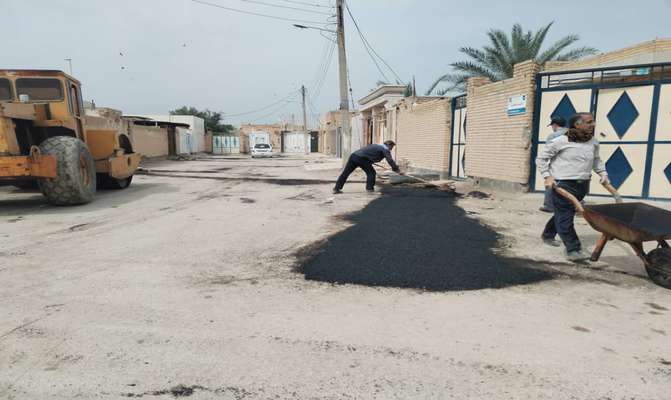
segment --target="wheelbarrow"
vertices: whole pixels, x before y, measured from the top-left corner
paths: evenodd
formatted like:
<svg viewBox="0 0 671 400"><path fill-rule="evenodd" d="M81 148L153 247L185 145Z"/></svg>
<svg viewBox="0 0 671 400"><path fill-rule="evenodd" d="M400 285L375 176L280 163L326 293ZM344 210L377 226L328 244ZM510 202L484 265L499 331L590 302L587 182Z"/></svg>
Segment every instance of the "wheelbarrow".
<svg viewBox="0 0 671 400"><path fill-rule="evenodd" d="M643 263L650 279L660 286L671 289L671 250L667 242L671 237L671 212L663 209L639 202L621 203L592 205L583 206L570 192L555 185L555 191L570 201L574 206L579 214L596 230L601 233L591 256L591 261L598 261L603 250L607 243L614 239L618 239L629 244ZM647 254L643 247L643 242L656 241L658 246ZM617 201L620 195L615 195Z"/></svg>

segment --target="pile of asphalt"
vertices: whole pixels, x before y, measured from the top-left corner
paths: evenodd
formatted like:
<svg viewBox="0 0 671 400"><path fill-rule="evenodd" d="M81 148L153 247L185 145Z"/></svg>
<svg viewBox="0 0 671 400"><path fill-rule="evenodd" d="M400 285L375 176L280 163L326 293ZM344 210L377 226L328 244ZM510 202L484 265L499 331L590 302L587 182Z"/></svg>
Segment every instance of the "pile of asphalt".
<svg viewBox="0 0 671 400"><path fill-rule="evenodd" d="M499 237L496 232L467 216L464 210L455 204L455 195L450 192L402 187L384 188L383 194L358 213L346 216L354 225L324 241L301 250L297 255L299 260L296 271L304 274L306 279L334 283L389 287L422 289L431 291L470 290L505 287L540 282L555 277L551 271L532 266L530 261L507 258L494 253Z"/></svg>

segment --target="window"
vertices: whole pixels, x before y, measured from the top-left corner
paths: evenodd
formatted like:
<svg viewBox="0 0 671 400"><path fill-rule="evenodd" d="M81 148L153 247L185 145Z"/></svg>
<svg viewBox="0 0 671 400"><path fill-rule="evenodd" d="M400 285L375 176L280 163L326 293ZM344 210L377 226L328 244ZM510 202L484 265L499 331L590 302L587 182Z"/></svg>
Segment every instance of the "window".
<svg viewBox="0 0 671 400"><path fill-rule="evenodd" d="M261 144L255 144L254 148L255 147L257 149L269 149L271 145L267 144L259 143Z"/></svg>
<svg viewBox="0 0 671 400"><path fill-rule="evenodd" d="M0 101L11 101L13 97L12 95L11 82L7 79L0 79Z"/></svg>
<svg viewBox="0 0 671 400"><path fill-rule="evenodd" d="M17 95L28 95L30 101L54 101L63 99L63 88L60 80L56 79L34 78L20 78L16 80Z"/></svg>

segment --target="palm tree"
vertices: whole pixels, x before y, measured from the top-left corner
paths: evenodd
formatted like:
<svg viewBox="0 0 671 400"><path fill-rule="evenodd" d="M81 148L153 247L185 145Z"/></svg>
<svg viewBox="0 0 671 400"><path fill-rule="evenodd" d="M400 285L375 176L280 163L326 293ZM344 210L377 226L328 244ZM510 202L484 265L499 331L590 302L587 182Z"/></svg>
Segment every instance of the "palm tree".
<svg viewBox="0 0 671 400"><path fill-rule="evenodd" d="M454 71L438 78L427 91L427 95L435 92L441 95L454 90L464 91L469 77L479 76L486 77L493 81L499 81L513 76L513 67L517 63L531 59L542 65L549 61L571 61L595 54L598 50L591 47L581 47L564 51L579 40L579 36L574 34L566 36L549 46L545 51L541 52L544 41L553 21L535 32L529 31L524 33L521 24L515 24L512 29L510 39L503 30L492 29L487 34L491 43L481 49L469 47L461 47L459 51L469 56L471 60L457 62L450 64ZM435 91L442 82L451 85L441 90Z"/></svg>

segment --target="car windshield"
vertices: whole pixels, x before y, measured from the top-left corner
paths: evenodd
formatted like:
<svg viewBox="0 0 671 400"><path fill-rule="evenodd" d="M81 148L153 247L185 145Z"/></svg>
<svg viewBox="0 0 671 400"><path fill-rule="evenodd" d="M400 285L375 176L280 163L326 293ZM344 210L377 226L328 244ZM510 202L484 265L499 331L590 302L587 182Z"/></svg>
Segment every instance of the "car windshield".
<svg viewBox="0 0 671 400"><path fill-rule="evenodd" d="M270 145L261 143L262 144L256 144L255 147L257 149L269 149L270 147Z"/></svg>
<svg viewBox="0 0 671 400"><path fill-rule="evenodd" d="M9 80L7 79L2 78L1 80L0 78L0 101L5 101L12 100L12 95L11 84Z"/></svg>
<svg viewBox="0 0 671 400"><path fill-rule="evenodd" d="M48 101L63 100L63 89L60 80L49 78L21 78L16 80L16 86L18 95L27 95L29 101Z"/></svg>

